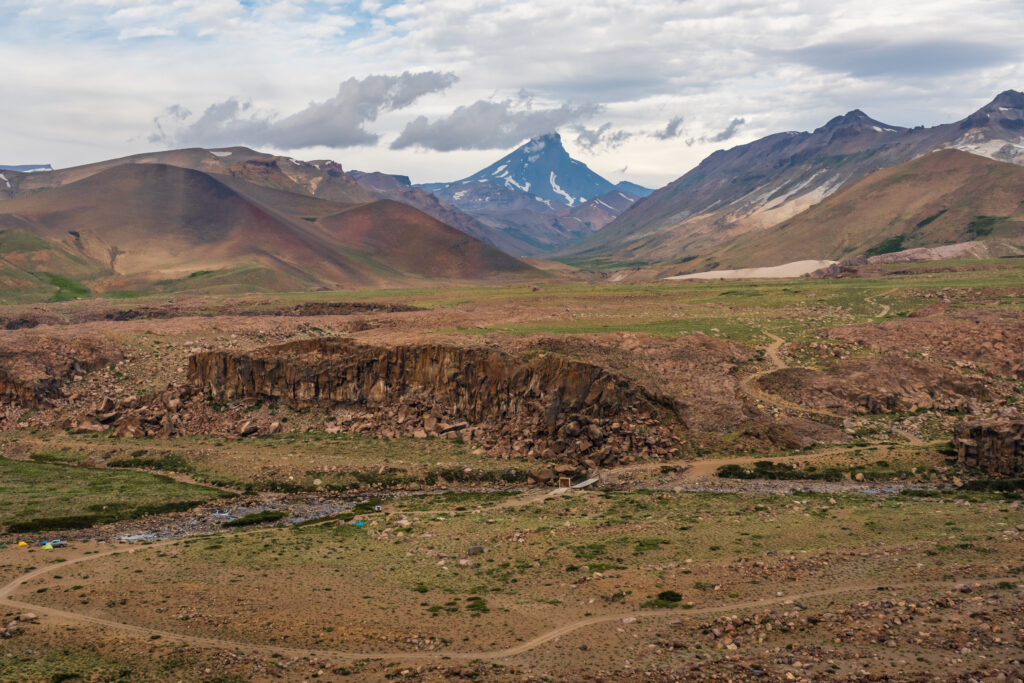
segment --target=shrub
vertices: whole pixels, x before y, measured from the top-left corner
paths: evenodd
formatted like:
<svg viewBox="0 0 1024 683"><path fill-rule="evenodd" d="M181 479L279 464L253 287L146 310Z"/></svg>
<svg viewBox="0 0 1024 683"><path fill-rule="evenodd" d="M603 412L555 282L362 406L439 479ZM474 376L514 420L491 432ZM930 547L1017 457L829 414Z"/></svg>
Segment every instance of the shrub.
<svg viewBox="0 0 1024 683"><path fill-rule="evenodd" d="M1011 478L1009 479L982 479L966 482L962 488L971 491L998 492L1011 492L1024 490L1024 478Z"/></svg>
<svg viewBox="0 0 1024 683"><path fill-rule="evenodd" d="M670 608L675 607L682 601L682 595L675 591L670 590L660 592L656 597L643 603L641 606L651 608Z"/></svg>
<svg viewBox="0 0 1024 683"><path fill-rule="evenodd" d="M905 235L894 235L875 246L865 251L864 255L868 257L901 251L905 240Z"/></svg>
<svg viewBox="0 0 1024 683"><path fill-rule="evenodd" d="M234 527L239 527L277 521L287 516L287 512L279 510L266 510L255 513L252 513L228 522L223 526Z"/></svg>
<svg viewBox="0 0 1024 683"><path fill-rule="evenodd" d="M476 614L486 613L490 611L488 606L483 598L474 596L467 599L468 601L466 609Z"/></svg>

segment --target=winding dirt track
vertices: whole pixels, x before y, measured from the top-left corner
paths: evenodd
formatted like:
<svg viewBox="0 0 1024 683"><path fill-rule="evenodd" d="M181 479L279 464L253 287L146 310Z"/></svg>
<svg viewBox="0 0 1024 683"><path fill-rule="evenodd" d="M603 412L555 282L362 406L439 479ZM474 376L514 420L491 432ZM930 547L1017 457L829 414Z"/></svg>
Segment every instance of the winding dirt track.
<svg viewBox="0 0 1024 683"><path fill-rule="evenodd" d="M787 413L802 416L825 418L832 422L841 421L842 417L832 412L808 408L786 400L776 395L765 391L757 385L757 380L769 374L790 367L780 353L785 340L774 334L763 330L761 331L773 341L765 348L765 355L772 365L771 369L755 373L744 378L740 382L740 389L747 397L756 402L773 406Z"/></svg>
<svg viewBox="0 0 1024 683"><path fill-rule="evenodd" d="M757 380L773 372L789 367L780 352L785 340L772 333L762 330L772 341L765 349L765 355L772 365L772 369L756 373L741 380L740 389L749 398L755 401L773 406L783 411L801 416L825 418L832 422L843 421L842 416L833 412L805 407L786 400L774 394L765 391L757 385ZM920 446L927 443L911 432L892 426L891 431L906 438L912 446ZM875 317L881 318L888 314L890 307L885 304L879 304L871 297L864 299L883 308ZM890 292L886 292L877 296L884 296Z"/></svg>
<svg viewBox="0 0 1024 683"><path fill-rule="evenodd" d="M898 290L894 288L872 297L865 297L865 301L880 307L881 311L874 316L876 319L885 317L890 312L890 306L887 304L883 304L876 301L876 297L886 296Z"/></svg>
<svg viewBox="0 0 1024 683"><path fill-rule="evenodd" d="M163 639L201 647L295 657L314 656L318 658L340 660L369 659L386 659L390 661L457 660L499 660L525 653L562 636L590 626L622 621L627 618L664 617L691 617L771 606L796 601L864 591L877 592L878 584L847 585L826 589L683 611L662 610L636 610L577 619L548 630L512 647L497 650L413 652L405 651L360 651L289 647L175 633L28 603L11 597L22 584L58 569L110 556L145 551L172 544L177 541L165 541L127 550L119 548L78 557L33 570L16 578L0 588L0 605L49 617L57 624L91 624L146 638L157 636ZM913 582L887 587L891 591L926 587L950 589L974 580L965 578L959 581L927 581ZM987 577L982 580L986 585L1012 579L1012 577ZM243 533L259 533L263 529Z"/></svg>

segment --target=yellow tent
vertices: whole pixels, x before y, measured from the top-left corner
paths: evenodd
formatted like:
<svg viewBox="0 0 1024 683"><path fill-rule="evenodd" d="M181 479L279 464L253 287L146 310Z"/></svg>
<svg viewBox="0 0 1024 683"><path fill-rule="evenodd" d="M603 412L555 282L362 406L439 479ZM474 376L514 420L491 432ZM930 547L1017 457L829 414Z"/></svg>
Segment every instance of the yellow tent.
<svg viewBox="0 0 1024 683"><path fill-rule="evenodd" d="M29 545L24 541L20 541L18 544L19 547L23 547Z"/></svg>

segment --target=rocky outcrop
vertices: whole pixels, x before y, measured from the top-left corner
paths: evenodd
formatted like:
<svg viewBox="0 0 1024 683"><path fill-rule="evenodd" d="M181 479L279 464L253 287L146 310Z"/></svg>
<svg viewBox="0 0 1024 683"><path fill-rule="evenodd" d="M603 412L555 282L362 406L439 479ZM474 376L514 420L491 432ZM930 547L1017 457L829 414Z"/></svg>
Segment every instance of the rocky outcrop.
<svg viewBox="0 0 1024 683"><path fill-rule="evenodd" d="M979 468L990 474L1008 476L1024 476L1024 420L990 420L988 421L963 421L954 428L953 442L959 464L965 467Z"/></svg>
<svg viewBox="0 0 1024 683"><path fill-rule="evenodd" d="M672 404L598 366L553 354L513 355L490 349L428 344L380 347L336 339L299 341L244 353L208 351L190 357L188 375L190 383L220 403L252 398L278 400L297 407L319 405L336 411L341 429L419 436L435 435L474 441L499 454L566 460L589 466L612 464L636 456L663 457L676 452L669 424L675 420Z"/></svg>
<svg viewBox="0 0 1024 683"><path fill-rule="evenodd" d="M0 340L0 404L6 403L24 407L35 407L48 400L61 397L64 384L78 376L82 376L121 358L120 353L108 342L99 339L79 338L72 344L66 344L51 340L32 337L27 339L7 340L6 349Z"/></svg>
<svg viewBox="0 0 1024 683"><path fill-rule="evenodd" d="M47 377L27 379L18 377L14 374L0 367L0 400L22 406L36 406L40 400L58 395L59 384L55 378Z"/></svg>
<svg viewBox="0 0 1024 683"><path fill-rule="evenodd" d="M180 411L192 392L189 388L168 386L166 390L143 397L130 396L116 400L106 396L99 400L87 411L64 421L61 426L74 433L89 433L110 431L114 436L122 438L157 437L169 437L178 434L180 429Z"/></svg>

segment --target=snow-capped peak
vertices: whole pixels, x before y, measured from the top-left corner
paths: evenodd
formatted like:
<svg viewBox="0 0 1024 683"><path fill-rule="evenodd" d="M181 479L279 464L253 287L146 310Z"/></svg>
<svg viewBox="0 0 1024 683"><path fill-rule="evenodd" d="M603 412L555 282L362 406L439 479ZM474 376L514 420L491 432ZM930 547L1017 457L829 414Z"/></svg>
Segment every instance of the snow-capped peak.
<svg viewBox="0 0 1024 683"><path fill-rule="evenodd" d="M564 148L559 133L550 133L532 138L511 153L470 177L452 184L484 180L511 190L530 193L556 205L574 207L585 201L583 197L596 197L614 189L614 185L577 160L572 159Z"/></svg>

